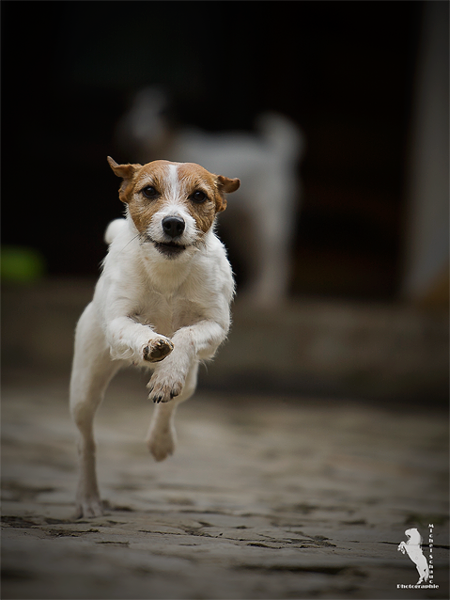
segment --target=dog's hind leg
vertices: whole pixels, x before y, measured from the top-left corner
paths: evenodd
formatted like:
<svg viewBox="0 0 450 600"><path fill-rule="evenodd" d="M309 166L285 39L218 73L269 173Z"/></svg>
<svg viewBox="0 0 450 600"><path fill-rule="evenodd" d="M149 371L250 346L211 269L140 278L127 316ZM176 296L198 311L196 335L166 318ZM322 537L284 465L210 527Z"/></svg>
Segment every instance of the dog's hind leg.
<svg viewBox="0 0 450 600"><path fill-rule="evenodd" d="M174 419L176 408L180 403L190 398L193 394L196 388L198 368L198 362L195 362L188 374L185 384L181 393L170 401L166 403L156 404L154 410L146 441L149 450L157 462L161 461L174 453L176 442L176 433L174 423Z"/></svg>
<svg viewBox="0 0 450 600"><path fill-rule="evenodd" d="M72 417L78 428L80 436L78 445L80 470L76 501L77 505L76 518L99 516L103 513L97 484L95 460L95 445L93 431L93 422L95 413L101 402L108 384L121 365L121 361L111 361L109 349L105 344L103 334L94 317L93 305L88 305L81 317L77 326L75 344L75 349L70 388L70 406Z"/></svg>

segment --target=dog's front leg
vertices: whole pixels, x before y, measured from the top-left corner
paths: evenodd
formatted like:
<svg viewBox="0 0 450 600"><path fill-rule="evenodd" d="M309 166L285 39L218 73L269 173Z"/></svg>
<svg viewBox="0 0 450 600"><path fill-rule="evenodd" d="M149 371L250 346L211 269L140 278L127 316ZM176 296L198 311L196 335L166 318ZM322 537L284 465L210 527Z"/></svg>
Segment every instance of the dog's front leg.
<svg viewBox="0 0 450 600"><path fill-rule="evenodd" d="M161 361L172 352L174 345L170 339L164 336L157 334L150 326L139 323L129 317L122 317L117 317L110 321L107 327L106 335L111 351L111 357L117 360L130 359L135 365L143 365L149 362L154 363Z"/></svg>
<svg viewBox="0 0 450 600"><path fill-rule="evenodd" d="M176 441L176 434L174 422L175 410L178 404L188 399L195 391L197 380L198 362L194 362L186 378L182 392L170 402L164 403L159 403L155 406L146 441L149 450L157 461L162 461L174 452Z"/></svg>
<svg viewBox="0 0 450 600"><path fill-rule="evenodd" d="M173 352L162 363L155 365L155 371L148 384L150 390L149 398L157 403L150 426L147 438L147 446L157 461L163 460L174 452L176 440L174 421L175 408L180 403L187 399L195 392L199 360L212 357L220 344L225 339L228 328L224 327L213 321L206 320L189 327L182 328L176 332L172 339L174 346Z"/></svg>
<svg viewBox="0 0 450 600"><path fill-rule="evenodd" d="M193 325L179 329L172 338L174 349L170 356L165 359L163 363L156 365L154 373L148 384L150 399L157 403L165 403L180 395L184 388L190 369L200 360L212 358L220 343L226 338L227 328L213 321L205 320Z"/></svg>

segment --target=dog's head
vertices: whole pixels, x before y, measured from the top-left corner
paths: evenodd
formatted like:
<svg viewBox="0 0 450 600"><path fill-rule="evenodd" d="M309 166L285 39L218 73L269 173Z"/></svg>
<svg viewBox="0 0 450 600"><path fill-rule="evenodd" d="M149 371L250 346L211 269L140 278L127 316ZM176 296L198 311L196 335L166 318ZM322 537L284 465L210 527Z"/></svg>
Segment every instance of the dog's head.
<svg viewBox="0 0 450 600"><path fill-rule="evenodd" d="M216 214L224 210L227 204L225 194L236 191L240 185L239 179L232 179L211 173L199 165L191 163L176 163L160 160L143 165L137 164L117 164L112 158L108 157L109 164L115 174L123 180L119 192L119 199L127 204L129 214L134 223L143 243L151 242L159 252L170 259L182 253L188 247L198 245L213 225Z"/></svg>

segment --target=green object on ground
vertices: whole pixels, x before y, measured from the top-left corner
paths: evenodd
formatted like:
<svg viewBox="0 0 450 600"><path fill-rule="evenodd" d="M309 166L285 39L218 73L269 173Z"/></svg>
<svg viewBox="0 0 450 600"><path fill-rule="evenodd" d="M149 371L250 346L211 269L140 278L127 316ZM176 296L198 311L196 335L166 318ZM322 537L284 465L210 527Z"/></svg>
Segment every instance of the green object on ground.
<svg viewBox="0 0 450 600"><path fill-rule="evenodd" d="M0 261L1 282L32 283L42 278L45 273L45 261L41 253L37 250L29 247L13 246L2 246Z"/></svg>

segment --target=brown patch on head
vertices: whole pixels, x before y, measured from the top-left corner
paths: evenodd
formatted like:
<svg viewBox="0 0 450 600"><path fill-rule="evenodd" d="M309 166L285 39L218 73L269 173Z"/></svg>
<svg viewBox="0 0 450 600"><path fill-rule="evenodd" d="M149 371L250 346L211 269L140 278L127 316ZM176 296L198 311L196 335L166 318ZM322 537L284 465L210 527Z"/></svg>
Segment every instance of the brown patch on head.
<svg viewBox="0 0 450 600"><path fill-rule="evenodd" d="M191 199L190 206L190 211L197 223L199 230L205 233L212 226L216 214L226 209L227 203L224 193L230 193L237 190L240 185L239 179L230 179L221 175L215 175L199 165L192 163L185 163L179 165L179 173L180 179L186 187L187 197ZM203 202L195 202L195 191L201 191L205 193L208 198Z"/></svg>
<svg viewBox="0 0 450 600"><path fill-rule="evenodd" d="M212 227L217 210L216 207L216 181L215 176L199 165L192 163L181 163L178 168L178 175L180 183L180 189L185 205L196 222L198 230L205 233Z"/></svg>
<svg viewBox="0 0 450 600"><path fill-rule="evenodd" d="M206 233L213 224L216 213L223 211L226 207L225 193L230 193L238 189L240 184L239 179L232 179L211 173L199 165L192 163L173 163L166 161L154 161L143 166L138 164L119 165L108 156L108 161L115 174L123 179L119 192L120 201L127 203L130 215L134 222L139 232L144 233L149 225L154 214L159 211L165 202L180 203L186 208L194 219L199 232ZM150 186L157 193L151 197L147 197L145 192ZM169 168L175 166L175 170Z"/></svg>
<svg viewBox="0 0 450 600"><path fill-rule="evenodd" d="M231 193L239 189L240 185L240 180L237 178L231 179L218 174L217 178L217 182L219 191L219 197L220 201L217 205L217 212L220 212L226 209L227 201L224 194L227 193Z"/></svg>
<svg viewBox="0 0 450 600"><path fill-rule="evenodd" d="M111 168L116 175L117 176L123 179L121 186L119 189L119 197L122 202L128 203L130 194L132 190L134 176L137 171L143 167L139 164L124 164L120 165L113 160L109 155L107 160Z"/></svg>
<svg viewBox="0 0 450 600"><path fill-rule="evenodd" d="M120 200L128 205L129 213L139 232L144 234L152 217L160 208L160 202L158 202L162 195L161 193L164 187L163 183L166 177L166 165L172 164L166 161L155 161L142 166L139 164L128 164L118 165L112 158L108 157L108 162L116 175L123 178L122 184L119 190L119 196ZM153 186L158 193L154 198L146 198L142 191L149 186Z"/></svg>
<svg viewBox="0 0 450 600"><path fill-rule="evenodd" d="M154 161L143 166L136 175L134 182L134 189L128 204L130 215L140 233L144 233L152 220L153 215L161 209L162 203L170 196L167 182L168 174L168 166L173 163L161 160L159 161ZM149 198L145 196L144 191L150 187L155 189L156 193L155 197Z"/></svg>
<svg viewBox="0 0 450 600"><path fill-rule="evenodd" d="M201 232L206 233L210 229L213 224L216 212L213 202L206 202L199 205L193 205L189 208L190 212L195 220L198 228Z"/></svg>

